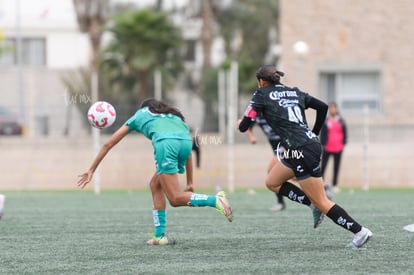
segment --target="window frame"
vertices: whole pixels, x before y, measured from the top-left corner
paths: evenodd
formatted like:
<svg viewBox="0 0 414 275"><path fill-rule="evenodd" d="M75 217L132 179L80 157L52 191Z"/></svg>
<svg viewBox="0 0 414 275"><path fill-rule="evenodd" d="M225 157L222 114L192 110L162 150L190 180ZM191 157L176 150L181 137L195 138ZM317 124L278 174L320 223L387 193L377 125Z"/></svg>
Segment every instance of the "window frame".
<svg viewBox="0 0 414 275"><path fill-rule="evenodd" d="M46 37L38 36L31 37L21 37L22 49L22 64L26 66L47 66L47 42ZM34 41L39 41L43 42L43 46L41 50L42 51L43 59L41 64L28 63L28 58L25 58L29 52L29 48L30 42ZM17 55L17 37L9 37L4 40L6 42L7 46L13 48L9 53L8 51L3 53L4 55L8 55L8 59L7 61L11 59L11 63L7 62L0 62L0 66L13 66L17 65L18 60Z"/></svg>
<svg viewBox="0 0 414 275"><path fill-rule="evenodd" d="M371 100L376 103L377 108L370 108L369 111L372 114L383 114L383 97L383 66L380 64L354 64L342 65L322 65L318 67L318 79L319 83L318 87L322 98L329 102L336 101L343 114L350 115L360 115L367 111L363 109L353 110L344 106L344 101L358 101ZM341 92L343 86L344 76L346 74L372 74L377 77L377 81L378 91L374 94L360 94L356 97L355 95L347 95ZM335 94L334 99L328 92L328 85L334 85ZM323 80L323 74L328 78L332 75L334 80Z"/></svg>

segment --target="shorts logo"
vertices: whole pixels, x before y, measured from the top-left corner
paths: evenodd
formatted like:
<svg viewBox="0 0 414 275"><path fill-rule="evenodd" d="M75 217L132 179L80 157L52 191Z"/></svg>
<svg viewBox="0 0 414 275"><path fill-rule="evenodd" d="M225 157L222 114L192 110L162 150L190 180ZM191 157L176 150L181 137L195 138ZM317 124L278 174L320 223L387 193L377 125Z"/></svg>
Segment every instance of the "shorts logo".
<svg viewBox="0 0 414 275"><path fill-rule="evenodd" d="M297 171L301 173L305 171L304 170L301 165L298 165L296 168Z"/></svg>

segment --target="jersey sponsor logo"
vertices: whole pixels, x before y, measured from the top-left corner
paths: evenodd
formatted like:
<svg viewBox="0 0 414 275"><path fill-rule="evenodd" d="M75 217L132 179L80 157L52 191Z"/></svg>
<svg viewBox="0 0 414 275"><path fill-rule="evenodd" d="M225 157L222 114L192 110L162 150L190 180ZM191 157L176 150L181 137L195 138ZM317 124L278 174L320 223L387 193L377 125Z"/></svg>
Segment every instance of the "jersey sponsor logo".
<svg viewBox="0 0 414 275"><path fill-rule="evenodd" d="M283 107L284 108L293 107L298 105L299 104L299 100L295 99L280 99L279 102L279 106Z"/></svg>
<svg viewBox="0 0 414 275"><path fill-rule="evenodd" d="M298 91L292 90L288 90L284 91L272 91L269 95L270 99L275 100L279 100L280 98L287 97L298 97L297 92Z"/></svg>

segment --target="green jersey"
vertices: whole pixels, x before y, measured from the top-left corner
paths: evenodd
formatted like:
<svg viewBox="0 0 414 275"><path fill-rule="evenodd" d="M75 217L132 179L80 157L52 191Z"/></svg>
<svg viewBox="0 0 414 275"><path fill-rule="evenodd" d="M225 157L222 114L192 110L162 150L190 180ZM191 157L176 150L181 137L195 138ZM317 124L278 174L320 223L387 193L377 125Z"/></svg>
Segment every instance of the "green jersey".
<svg viewBox="0 0 414 275"><path fill-rule="evenodd" d="M129 131L136 131L141 133L150 140L154 143L160 140L165 139L173 139L192 140L190 134L189 128L187 124L179 117L175 115L171 114L159 114L151 112L148 107L145 107L140 109L130 118L123 124L129 126Z"/></svg>
<svg viewBox="0 0 414 275"><path fill-rule="evenodd" d="M281 144L286 148L296 148L311 142L317 142L318 140L317 136L309 129L307 124L304 110L307 108L312 97L296 88L292 88L279 84L260 88L255 92L250 103L251 108L259 114L262 114L265 119L275 132L279 134L281 138Z"/></svg>

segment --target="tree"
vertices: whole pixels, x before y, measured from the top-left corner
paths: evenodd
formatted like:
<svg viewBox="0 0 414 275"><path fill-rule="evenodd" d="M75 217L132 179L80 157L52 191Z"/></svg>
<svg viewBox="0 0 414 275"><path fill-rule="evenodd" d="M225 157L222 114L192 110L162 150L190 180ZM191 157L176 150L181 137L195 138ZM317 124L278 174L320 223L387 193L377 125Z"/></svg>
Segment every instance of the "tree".
<svg viewBox="0 0 414 275"><path fill-rule="evenodd" d="M269 0L256 1L254 0L238 0L232 2L232 5L228 6L224 9L220 9L217 16L221 34L224 38L226 42L226 52L228 57L239 61L239 81L240 92L245 93L251 92L257 85L256 81L253 76L256 69L264 62L273 63L277 63L277 57L273 57L266 59L267 53L270 51L273 44L278 42L278 37L272 38L273 33L278 30L279 14L279 1ZM235 34L239 35L242 42L239 51L234 51L231 46L235 38Z"/></svg>
<svg viewBox="0 0 414 275"><path fill-rule="evenodd" d="M88 33L89 38L91 47L91 55L89 65L91 72L92 77L96 74L98 77L98 64L99 60L100 46L103 28L108 20L110 12L110 6L109 8L110 0L72 0L75 8L78 25L80 30L85 33ZM96 100L101 98L98 89L98 94Z"/></svg>
<svg viewBox="0 0 414 275"><path fill-rule="evenodd" d="M133 85L135 102L140 102L144 99L153 96L151 85L154 71L159 69L168 74L164 76L164 80L167 75L176 73L181 70L181 65L179 55L179 48L182 44L182 39L180 30L171 23L165 13L159 12L149 9L141 10L120 14L114 18L113 24L107 29L112 35L112 40L105 49L104 57L109 57L103 59L105 68L112 77L110 80L113 85Z"/></svg>
<svg viewBox="0 0 414 275"><path fill-rule="evenodd" d="M91 68L97 69L98 65L99 55L99 51L101 39L103 28L107 21L109 17L110 9L109 4L109 0L73 0L74 5L76 13L78 25L81 32L88 33L89 38L91 47L90 69Z"/></svg>
<svg viewBox="0 0 414 275"><path fill-rule="evenodd" d="M202 21L201 34L201 38L203 53L203 60L202 73L206 73L207 70L211 68L211 51L213 42L215 37L214 28L215 20L215 16L213 4L213 0L205 0L201 2L201 12L200 10Z"/></svg>
<svg viewBox="0 0 414 275"><path fill-rule="evenodd" d="M71 72L63 76L62 80L68 92L68 96L76 98L85 97L95 100L102 99L102 89L99 89L99 72L98 68L101 39L104 26L108 20L110 11L110 0L73 0L73 3L76 13L77 20L80 31L88 34L91 48L91 53L88 70L81 68L76 72ZM66 110L66 118L64 132L65 136L69 135L70 131L71 109L73 105L69 104ZM85 102L80 103L76 101L77 105L81 112L85 112Z"/></svg>
<svg viewBox="0 0 414 275"><path fill-rule="evenodd" d="M213 40L220 35L225 39L226 53L228 60L220 66L227 69L231 60L237 60L239 64L239 88L240 92L250 92L255 88L257 84L253 76L255 71L263 62L276 63L277 59L268 60L264 59L270 49L276 41L270 41L269 37L273 31L278 29L278 13L279 1L269 0L255 1L257 0L233 0L229 4L216 0L205 0L201 1L190 1L191 8L194 12L194 16L198 17L202 22L200 39L203 51L202 77L201 82L197 85L199 92L205 103L205 113L210 114L205 117L204 126L204 130L209 131L213 131L217 129L217 124L214 107L217 97L217 73L218 69L211 67L211 54Z"/></svg>

